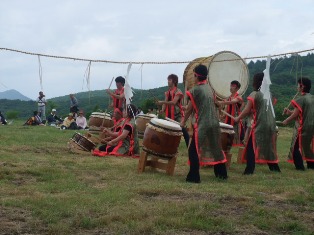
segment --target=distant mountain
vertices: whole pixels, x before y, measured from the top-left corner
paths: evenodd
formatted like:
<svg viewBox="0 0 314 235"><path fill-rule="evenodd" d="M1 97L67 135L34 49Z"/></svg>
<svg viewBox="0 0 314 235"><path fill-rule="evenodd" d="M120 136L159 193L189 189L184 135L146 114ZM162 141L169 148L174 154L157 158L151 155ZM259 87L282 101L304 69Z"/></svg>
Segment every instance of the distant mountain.
<svg viewBox="0 0 314 235"><path fill-rule="evenodd" d="M0 99L17 100L26 101L30 101L31 99L23 95L19 92L13 89L8 90L3 92L0 92Z"/></svg>

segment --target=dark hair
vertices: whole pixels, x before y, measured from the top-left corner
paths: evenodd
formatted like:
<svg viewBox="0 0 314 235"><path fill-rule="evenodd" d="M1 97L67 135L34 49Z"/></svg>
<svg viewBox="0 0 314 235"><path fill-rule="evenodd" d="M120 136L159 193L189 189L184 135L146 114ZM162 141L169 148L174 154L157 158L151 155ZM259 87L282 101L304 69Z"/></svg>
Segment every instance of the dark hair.
<svg viewBox="0 0 314 235"><path fill-rule="evenodd" d="M33 114L34 116L38 115L38 111L34 111Z"/></svg>
<svg viewBox="0 0 314 235"><path fill-rule="evenodd" d="M128 105L127 106L127 116L131 118L135 117L137 113L137 109L135 105L131 104L130 104Z"/></svg>
<svg viewBox="0 0 314 235"><path fill-rule="evenodd" d="M115 82L120 83L121 83L123 87L125 83L125 78L121 76L119 76L115 78Z"/></svg>
<svg viewBox="0 0 314 235"><path fill-rule="evenodd" d="M170 78L176 87L177 87L178 81L178 76L174 74L170 74L168 77L169 80Z"/></svg>
<svg viewBox="0 0 314 235"><path fill-rule="evenodd" d="M260 88L261 87L264 75L264 73L256 73L253 78L253 89L254 91L258 91Z"/></svg>
<svg viewBox="0 0 314 235"><path fill-rule="evenodd" d="M311 80L307 77L300 77L298 80L298 84L300 84L304 87L302 87L302 91L306 93L309 93L311 88Z"/></svg>
<svg viewBox="0 0 314 235"><path fill-rule="evenodd" d="M193 71L194 71L195 74L196 72L195 76L197 76L198 80L201 81L206 80L208 73L207 67L204 65L200 64L196 66Z"/></svg>
<svg viewBox="0 0 314 235"><path fill-rule="evenodd" d="M241 85L237 80L233 80L231 83L231 85L236 85L239 90L241 86Z"/></svg>

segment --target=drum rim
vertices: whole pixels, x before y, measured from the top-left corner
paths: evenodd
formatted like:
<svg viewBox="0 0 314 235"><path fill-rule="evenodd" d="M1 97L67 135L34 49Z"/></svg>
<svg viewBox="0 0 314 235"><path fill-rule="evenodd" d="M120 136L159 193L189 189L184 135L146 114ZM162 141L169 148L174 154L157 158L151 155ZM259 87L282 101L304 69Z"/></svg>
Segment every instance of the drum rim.
<svg viewBox="0 0 314 235"><path fill-rule="evenodd" d="M151 121L147 124L149 124L154 127L157 128L158 128L171 132L181 133L182 131L182 129L178 130L170 129L163 126L158 126L158 125L151 122ZM162 118L161 120L163 120Z"/></svg>
<svg viewBox="0 0 314 235"><path fill-rule="evenodd" d="M164 119L152 118L149 123L150 124L151 124L155 127L160 127L158 128L164 129L168 131L178 132L182 132L182 130L181 126L175 123ZM174 124L175 126L172 125L172 126L177 129L171 129L171 127L158 126L158 124L163 124L162 122L167 122L171 124ZM161 123L158 123L159 120L162 121ZM155 122L157 123L154 123Z"/></svg>

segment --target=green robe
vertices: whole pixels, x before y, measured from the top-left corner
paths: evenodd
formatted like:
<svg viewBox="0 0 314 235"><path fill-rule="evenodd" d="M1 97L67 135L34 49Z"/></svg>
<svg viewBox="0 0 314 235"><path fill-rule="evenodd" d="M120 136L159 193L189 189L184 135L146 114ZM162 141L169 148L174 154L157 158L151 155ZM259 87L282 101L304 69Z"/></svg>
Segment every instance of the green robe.
<svg viewBox="0 0 314 235"><path fill-rule="evenodd" d="M215 102L212 90L208 84L204 82L199 82L197 86L194 86L191 90L186 92L189 98L192 103L193 109L193 117L192 119L195 142L197 151L200 161L200 166L207 165L213 165L226 162L226 157L222 150L221 146L220 131L220 127L217 112L215 106Z"/></svg>
<svg viewBox="0 0 314 235"><path fill-rule="evenodd" d="M308 93L304 93L295 100L291 101L292 105L300 111L300 113L294 129L291 146L288 158L288 162L293 162L293 152L296 141L298 138L300 152L304 160L314 162L314 96Z"/></svg>
<svg viewBox="0 0 314 235"><path fill-rule="evenodd" d="M278 159L276 147L276 139L277 135L276 126L276 122L274 117L272 113L271 107L267 107L267 103L261 91L253 91L247 99L251 101L253 105L252 109L253 115L253 122L251 131L250 136L252 138L253 148L255 156L255 163L278 163ZM242 157L246 162L247 154L247 145Z"/></svg>

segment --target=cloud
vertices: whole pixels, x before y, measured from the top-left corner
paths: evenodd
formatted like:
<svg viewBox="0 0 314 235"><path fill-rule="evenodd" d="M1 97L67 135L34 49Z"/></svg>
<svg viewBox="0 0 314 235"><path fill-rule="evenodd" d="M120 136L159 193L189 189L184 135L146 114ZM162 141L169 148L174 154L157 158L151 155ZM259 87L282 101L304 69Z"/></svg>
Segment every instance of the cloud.
<svg viewBox="0 0 314 235"><path fill-rule="evenodd" d="M123 61L188 61L200 57L212 55L223 50L233 51L243 57L282 53L283 52L307 49L313 46L314 32L312 11L314 4L311 0L303 0L296 2L292 0L232 1L197 0L193 2L186 0L169 0L149 1L139 0L99 1L75 0L55 1L30 1L4 0L0 9L0 47L4 47L46 54L92 59ZM48 98L81 91L87 88L83 83L84 75L88 62L47 58L41 58L43 71L43 85ZM0 82L32 98L36 97L40 88L38 70L38 57L4 51L0 51ZM166 77L171 73L177 73L181 79L187 64L157 65L143 65L143 88L151 88L166 85ZM105 89L113 76L125 75L127 64L91 63L91 89ZM137 88L141 88L141 65L133 65L130 75L131 85ZM6 89L0 85L0 90Z"/></svg>

